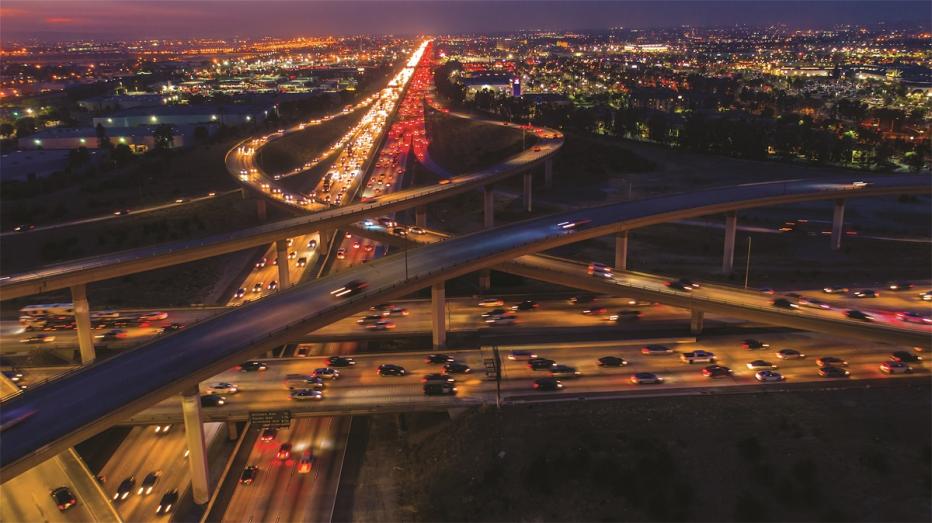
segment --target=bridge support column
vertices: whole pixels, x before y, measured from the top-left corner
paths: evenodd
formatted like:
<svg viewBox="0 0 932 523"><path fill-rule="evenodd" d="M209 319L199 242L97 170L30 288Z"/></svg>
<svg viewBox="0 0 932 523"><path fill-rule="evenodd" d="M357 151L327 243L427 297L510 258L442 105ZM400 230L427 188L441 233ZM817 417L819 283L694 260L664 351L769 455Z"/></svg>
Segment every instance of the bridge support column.
<svg viewBox="0 0 932 523"><path fill-rule="evenodd" d="M704 317L704 312L700 310L692 309L691 312L690 330L691 334L696 335L701 334L703 329Z"/></svg>
<svg viewBox="0 0 932 523"><path fill-rule="evenodd" d="M233 421L226 422L227 436L229 440L234 441L238 439L239 433L237 423Z"/></svg>
<svg viewBox="0 0 932 523"><path fill-rule="evenodd" d="M80 352L80 356L82 365L87 365L92 363L96 358L96 354L92 327L90 321L90 316L89 305L86 294L86 284L71 286L71 290L77 335Z"/></svg>
<svg viewBox="0 0 932 523"><path fill-rule="evenodd" d="M417 206L415 212L415 225L419 227L426 227L427 219L427 211L425 206Z"/></svg>
<svg viewBox="0 0 932 523"><path fill-rule="evenodd" d="M528 213L532 212L532 172L526 172L523 176L523 201L524 207Z"/></svg>
<svg viewBox="0 0 932 523"><path fill-rule="evenodd" d="M279 288L283 290L290 286L289 258L288 257L288 244L287 239L276 240L276 250L279 284Z"/></svg>
<svg viewBox="0 0 932 523"><path fill-rule="evenodd" d="M615 261L614 268L619 271L627 269L627 259L628 249L629 231L621 231L615 234Z"/></svg>
<svg viewBox="0 0 932 523"><path fill-rule="evenodd" d="M192 493L193 501L199 505L207 504L210 494L208 483L208 464L200 401L200 393L196 385L182 393L182 406L186 444L190 452L188 458L192 484Z"/></svg>
<svg viewBox="0 0 932 523"><path fill-rule="evenodd" d="M494 227L494 194L492 185L487 185L483 187L483 224L484 228L489 228Z"/></svg>
<svg viewBox="0 0 932 523"><path fill-rule="evenodd" d="M547 159L544 164L544 186L548 189L552 188L553 182L553 159Z"/></svg>
<svg viewBox="0 0 932 523"><path fill-rule="evenodd" d="M722 265L722 272L725 274L731 274L733 270L737 219L736 212L733 211L726 214L724 249Z"/></svg>
<svg viewBox="0 0 932 523"><path fill-rule="evenodd" d="M445 282L440 282L432 285L431 290L432 333L433 348L443 348L446 344L446 318L445 295Z"/></svg>
<svg viewBox="0 0 932 523"><path fill-rule="evenodd" d="M263 198L259 197L256 201L257 219L261 222L265 222L267 219L267 211L266 202Z"/></svg>
<svg viewBox="0 0 932 523"><path fill-rule="evenodd" d="M832 250L840 250L843 233L844 223L845 203L845 199L836 199L834 207L831 237L831 246Z"/></svg>

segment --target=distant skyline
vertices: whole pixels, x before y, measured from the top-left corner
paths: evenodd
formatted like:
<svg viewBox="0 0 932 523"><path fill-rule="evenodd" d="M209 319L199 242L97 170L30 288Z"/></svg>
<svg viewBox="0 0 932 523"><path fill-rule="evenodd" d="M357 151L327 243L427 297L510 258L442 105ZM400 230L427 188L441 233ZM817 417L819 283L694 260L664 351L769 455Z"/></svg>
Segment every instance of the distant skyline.
<svg viewBox="0 0 932 523"><path fill-rule="evenodd" d="M269 1L85 0L29 1L5 0L0 8L0 36L3 42L32 39L45 40L94 39L272 37L360 34L435 34L524 30L595 30L621 26L634 28L671 27L682 25L708 26L785 24L793 28L821 28L841 24L909 23L930 27L930 9L928 0L820 1L627 1L615 2L569 1L536 2L442 1Z"/></svg>

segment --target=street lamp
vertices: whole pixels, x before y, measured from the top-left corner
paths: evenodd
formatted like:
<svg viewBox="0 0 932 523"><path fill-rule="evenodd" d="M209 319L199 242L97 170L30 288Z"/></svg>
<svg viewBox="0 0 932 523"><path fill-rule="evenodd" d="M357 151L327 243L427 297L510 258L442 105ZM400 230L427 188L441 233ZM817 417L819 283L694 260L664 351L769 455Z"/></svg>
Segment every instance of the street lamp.
<svg viewBox="0 0 932 523"><path fill-rule="evenodd" d="M746 266L744 287L746 290L748 286L749 276L750 261L751 253L751 236L749 235L747 239L747 247Z"/></svg>

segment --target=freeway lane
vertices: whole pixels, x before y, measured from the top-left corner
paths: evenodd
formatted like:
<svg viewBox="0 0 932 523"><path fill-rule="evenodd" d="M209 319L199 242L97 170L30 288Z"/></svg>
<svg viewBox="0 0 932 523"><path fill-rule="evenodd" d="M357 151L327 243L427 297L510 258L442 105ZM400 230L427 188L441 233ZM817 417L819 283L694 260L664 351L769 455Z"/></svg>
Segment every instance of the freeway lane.
<svg viewBox="0 0 932 523"><path fill-rule="evenodd" d="M504 365L502 389L504 399L533 394L532 381L549 373L528 370L524 361L508 361L507 356L511 350L531 350L539 355L577 368L582 374L578 379L563 379L566 389L558 394L623 392L645 389L628 381L633 372L654 372L665 379L664 388L723 387L740 386L767 387L756 382L746 363L760 358L774 364L790 383L833 380L817 376L816 359L831 355L846 360L853 379L898 378L905 375L888 376L880 372L879 364L888 359L892 349L884 344L849 343L810 333L792 332L760 335L759 339L771 346L757 351L742 348L742 337L734 335L709 337L696 342L667 343L677 354L646 356L639 353L642 345L623 342L568 342L500 347ZM227 396L227 405L203 411L207 420L244 419L249 411L289 409L299 415L321 416L347 409L359 410L410 406L444 408L458 404L494 403L495 383L485 377L482 360L491 357L490 347L479 350L446 351L449 355L475 369L470 374L457 376L458 395L456 399L423 396L420 379L426 374L440 371L440 366L425 363L425 353L363 354L354 356L358 365L341 371L339 379L326 383L325 400L298 402L290 399L285 381L287 374L306 374L326 364L321 357L268 360L268 371L244 373L232 369L209 380L231 382L238 386L239 392ZM702 375L701 370L706 364L687 364L680 361L678 354L692 350L706 350L714 353L719 364L730 367L734 372L733 377L713 380ZM180 420L180 407L173 397L129 419L132 423L150 423L156 420ZM391 363L403 366L410 374L405 377L379 377L376 372L378 364ZM603 356L621 356L630 363L623 368L601 368L596 361ZM807 356L799 360L780 360L775 351L787 348L796 349ZM927 363L913 363L914 375L928 374Z"/></svg>
<svg viewBox="0 0 932 523"><path fill-rule="evenodd" d="M630 228L728 210L796 201L872 194L927 193L931 186L925 176L887 176L864 178L869 185L855 189L851 183L809 180L752 184L612 204L524 221L409 250L406 256L389 256L310 283L303 284L241 307L102 362L96 363L56 382L29 391L4 403L7 408L21 407L33 412L28 418L5 432L0 458L7 479L51 455L191 385L233 366L237 361L262 352L380 302L398 298L429 285L529 254ZM863 332L902 336L908 331L841 320L821 320L817 323ZM369 287L347 299L334 298L331 292L353 280L367 281ZM569 230L556 226L561 222L586 222L581 230ZM928 332L915 331L916 346L928 344ZM805 313L788 312L784 319L799 318ZM771 317L782 313L770 311Z"/></svg>

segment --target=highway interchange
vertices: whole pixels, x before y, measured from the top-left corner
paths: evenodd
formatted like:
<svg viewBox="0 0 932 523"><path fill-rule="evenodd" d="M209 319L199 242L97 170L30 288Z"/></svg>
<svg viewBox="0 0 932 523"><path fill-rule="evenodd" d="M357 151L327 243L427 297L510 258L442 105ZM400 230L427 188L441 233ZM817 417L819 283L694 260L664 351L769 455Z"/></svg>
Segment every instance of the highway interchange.
<svg viewBox="0 0 932 523"><path fill-rule="evenodd" d="M296 421L291 431L281 430L276 441L288 440L303 448L320 449L313 475L295 474L292 463L274 458L275 445L256 444L250 452L249 461L261 470L254 485L236 489L228 511L237 520L253 518L259 520L294 518L296 514L322 514L328 498L327 481L313 481L321 469L331 476L338 461L325 450L339 447L346 430L345 421L327 416ZM723 387L733 386L766 387L756 383L748 370L742 367L749 354L735 338L722 337L688 344L689 348L702 348L715 352L721 364L730 366L735 372L733 377L711 381L698 373L702 365L683 365L673 356L640 356L635 345L627 347L607 345L536 347L535 351L558 362L577 366L584 375L579 378L565 381L566 389L560 392L543 394L593 393L632 390L636 387L625 379L634 371L653 371L667 379L662 388ZM425 398L418 377L434 368L423 363L424 353L391 356L359 355L359 365L327 387L325 401L311 406L366 406L387 397L390 402L413 404L435 401L444 406L450 402L445 398ZM877 344L848 344L805 333L781 333L770 336L771 346L792 346L810 354L810 358L792 362L778 362L789 382L820 381L813 356L832 355L848 359L853 379L882 377L877 365L889 356L890 348ZM286 408L293 404L282 384L283 375L294 372L308 372L322 363L321 357L269 361L269 371L259 373L225 372L209 381L231 381L242 387L221 410L231 410L248 403L248 409ZM605 319L580 314L577 307L561 306L561 302L543 302L542 310L520 315L522 326L544 325L559 321L563 324L604 325ZM495 392L489 381L481 378L483 354L478 351L455 352L478 372L459 382L458 398L465 401L471 397L487 403ZM334 262L332 273L339 273L385 252L369 240L338 238L347 256ZM506 362L502 392L507 397L519 398L534 392L529 385L539 374L526 369L522 363ZM312 300L301 302L297 292L293 299L283 300L283 294L264 289L259 295L272 298L241 308L248 311L268 301L288 302L293 307L272 316L277 319L302 316L289 314L299 302L304 307L318 303L322 311L332 306L328 296L305 295ZM415 302L408 305L410 316L395 320L397 333L429 331L430 325L428 303ZM452 327L474 328L483 323L474 304L453 299L447 303ZM874 301L893 311L903 308L926 309L911 293L888 293L882 291L882 298ZM337 320L315 331L316 335L337 335L362 331L353 317ZM378 363L401 363L414 374L403 378L379 378L373 372ZM272 281L279 274L275 266L268 262L266 267L252 272L242 286L248 293L255 283ZM689 313L664 306L646 307L644 317L648 322L653 316L684 320ZM389 171L406 162L407 148L392 148L390 140L383 149L397 156L374 168ZM611 354L624 356L631 364L622 369L602 369L595 366L596 358ZM128 439L124 447L136 449L152 439L151 428L133 428L134 439ZM363 267L368 273L396 277L400 273L395 257L394 264L382 263ZM218 317L216 321L249 323L248 328L262 328L262 323L233 311ZM666 280L653 277L625 274L627 285L645 284L662 287ZM409 270L429 275L432 271L426 259L408 259ZM153 406L150 411L181 411L176 397ZM299 281L303 276L302 268L292 267L291 282ZM130 520L135 507L128 504L119 511ZM248 336L247 325L226 339ZM307 244L305 236L295 238L296 250ZM762 294L758 296L761 306L767 306L772 298ZM161 438L160 448L169 448L170 434ZM120 477L134 467L129 465L113 472ZM144 470L161 464L147 462L134 468ZM351 352L353 343L340 344L340 352ZM609 303L609 307L624 307L623 299ZM313 266L310 257L319 253L305 250L309 266ZM372 288L381 280L366 276ZM265 257L270 261L275 254L273 245ZM180 477L167 482L182 484L187 480ZM916 374L925 375L924 367L916 365ZM880 319L896 323L892 316L882 315ZM359 195L364 199L376 197L370 192ZM232 299L229 305L237 305L245 300ZM7 334L5 328L4 341L19 334ZM517 230L511 237L523 236L524 231ZM747 300L748 293L740 293L741 300ZM355 306L349 309L362 311L365 307ZM405 294L386 292L387 297ZM320 285L322 291L329 293L329 287ZM843 299L832 295L826 301ZM541 228L552 228L552 224L543 224ZM175 335L180 342L184 332ZM173 453L163 449L167 457ZM327 282L337 282L330 276ZM718 289L714 292L732 292Z"/></svg>

